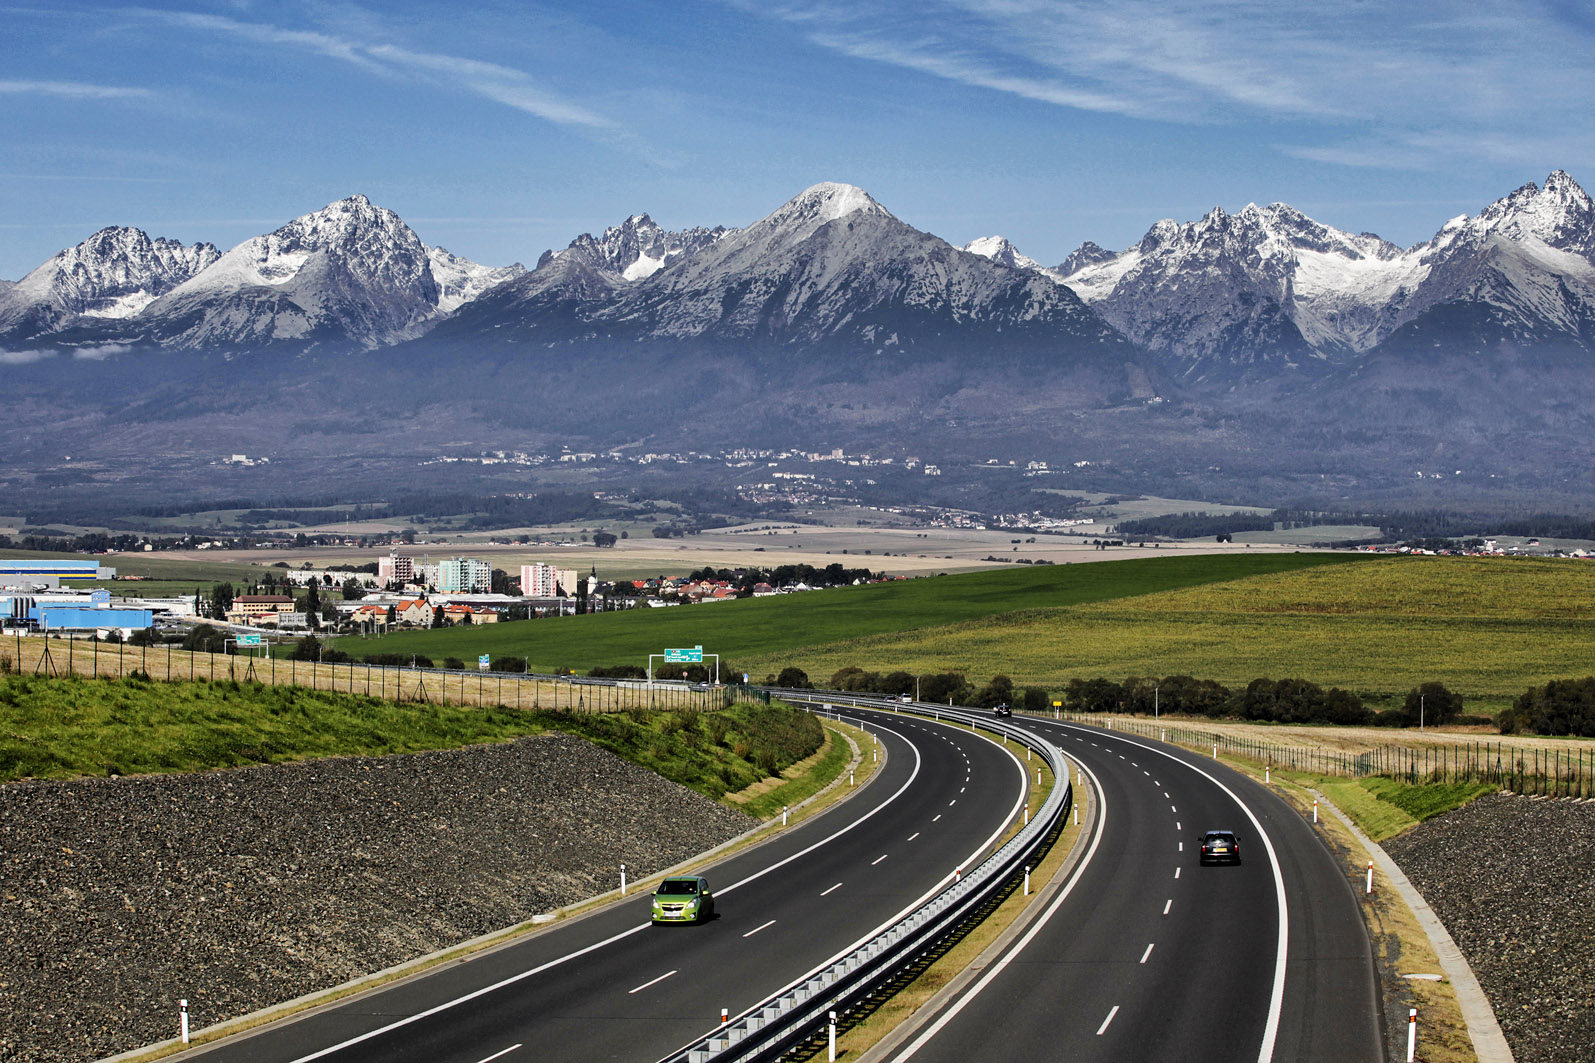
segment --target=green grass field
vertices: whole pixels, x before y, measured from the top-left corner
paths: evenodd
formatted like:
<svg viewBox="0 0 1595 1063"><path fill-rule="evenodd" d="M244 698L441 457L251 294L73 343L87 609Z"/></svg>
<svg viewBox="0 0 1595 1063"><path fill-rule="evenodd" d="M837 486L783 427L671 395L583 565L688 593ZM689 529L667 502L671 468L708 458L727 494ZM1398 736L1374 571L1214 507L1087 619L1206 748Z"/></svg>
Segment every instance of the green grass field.
<svg viewBox="0 0 1595 1063"><path fill-rule="evenodd" d="M345 638L336 644L354 656L385 652L426 654L437 661L448 655L470 660L481 654L524 656L535 670L647 663L647 656L670 647L700 645L736 667L753 666L758 673L829 656L835 647L864 639L901 636L907 646L948 624L984 625L1013 611L1072 608L1134 596L1323 567L1341 568L1360 559L1350 554L1231 554L1163 558L974 572L761 599L474 627L397 633L378 639Z"/></svg>
<svg viewBox="0 0 1595 1063"><path fill-rule="evenodd" d="M1344 687L1372 699L1401 696L1422 681L1437 680L1470 699L1469 711L1495 711L1529 686L1559 677L1587 675L1593 669L1588 649L1595 634L1595 567L1577 561L1383 557L1355 565L1303 568L1065 607L1031 610L985 620L839 643L805 655L799 663L814 675L827 675L844 664L914 671L964 670L972 675L1009 674L1017 681L1058 688L1074 677L1189 674L1235 686L1259 677L1298 677Z"/></svg>
<svg viewBox="0 0 1595 1063"><path fill-rule="evenodd" d="M1424 681L1437 680L1469 698L1469 711L1493 713L1531 685L1595 670L1588 649L1595 641L1595 567L1578 561L1373 556L1344 554L1277 554L1184 557L982 572L770 599L490 627L396 634L380 641L345 640L352 654L389 651L470 658L479 653L524 655L538 670L636 662L667 647L699 645L758 678L793 664L821 682L843 665L918 673L960 671L977 680L1005 672L1018 683L1058 690L1072 678L1189 674L1237 686L1259 677L1298 677L1350 689L1380 705Z"/></svg>
<svg viewBox="0 0 1595 1063"><path fill-rule="evenodd" d="M780 705L740 704L708 714L690 710L591 714L398 703L360 695L226 681L161 682L138 678L38 677L0 674L0 782L24 778L66 778L90 775L188 772L332 756L379 755L454 748L558 730L580 735L623 757L715 799L743 789L815 753L823 738L816 716ZM820 767L834 776L840 768L833 757Z"/></svg>

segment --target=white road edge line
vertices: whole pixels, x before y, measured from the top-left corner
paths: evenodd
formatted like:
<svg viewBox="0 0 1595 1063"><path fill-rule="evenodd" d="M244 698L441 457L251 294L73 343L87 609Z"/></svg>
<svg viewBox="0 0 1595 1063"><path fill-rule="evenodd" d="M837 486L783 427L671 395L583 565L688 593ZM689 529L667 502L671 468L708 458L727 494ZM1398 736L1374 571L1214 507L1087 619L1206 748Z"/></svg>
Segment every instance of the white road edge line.
<svg viewBox="0 0 1595 1063"><path fill-rule="evenodd" d="M1110 1011L1102 1024L1095 1033L1099 1036L1103 1035L1120 1009L1116 1004Z"/></svg>
<svg viewBox="0 0 1595 1063"><path fill-rule="evenodd" d="M1268 1063L1272 1060L1282 1013L1284 988L1288 959L1288 906L1280 861L1269 837L1255 813L1230 787L1196 763L1184 760L1167 751L1151 746L1140 746L1188 768L1212 782L1237 803L1248 819L1260 838L1269 857L1275 886L1278 915L1274 977L1269 1011L1257 1058L1259 1063ZM1142 744L1123 739L1133 745Z"/></svg>
<svg viewBox="0 0 1595 1063"><path fill-rule="evenodd" d="M1103 836L1106 817L1106 800L1099 797L1097 804L1097 821L1095 833L1088 849L1068 881L1048 907L1002 957L990 966L984 976L911 1042L901 1054L895 1057L899 1061L906 1061L933 1038L1005 969L1041 931L1066 901L1087 870ZM1093 771L1076 761L1078 768L1091 776L1098 795L1102 795L1103 787Z"/></svg>
<svg viewBox="0 0 1595 1063"><path fill-rule="evenodd" d="M497 1051L481 1062L484 1063L491 1063L502 1055L508 1055L521 1045L513 1044L506 1048Z"/></svg>
<svg viewBox="0 0 1595 1063"><path fill-rule="evenodd" d="M742 935L743 938L747 938L774 924L777 920L771 919L760 926L753 929Z"/></svg>
<svg viewBox="0 0 1595 1063"><path fill-rule="evenodd" d="M1149 943L1139 962L1142 965L1146 964L1153 950L1155 943Z"/></svg>
<svg viewBox="0 0 1595 1063"><path fill-rule="evenodd" d="M678 973L678 970L672 970L628 991L628 995L634 994L652 986Z"/></svg>
<svg viewBox="0 0 1595 1063"><path fill-rule="evenodd" d="M648 929L653 923L643 923L577 950L430 1008L298 1058L291 1063L308 1063L438 1014L536 975ZM763 876L838 838L874 816L904 793L913 783L921 769L922 757L916 745L905 736L889 727L878 725L882 731L903 737L915 755L914 769L900 788L872 809L827 837L788 857L720 890L722 895ZM931 893L940 889L942 884L938 883Z"/></svg>

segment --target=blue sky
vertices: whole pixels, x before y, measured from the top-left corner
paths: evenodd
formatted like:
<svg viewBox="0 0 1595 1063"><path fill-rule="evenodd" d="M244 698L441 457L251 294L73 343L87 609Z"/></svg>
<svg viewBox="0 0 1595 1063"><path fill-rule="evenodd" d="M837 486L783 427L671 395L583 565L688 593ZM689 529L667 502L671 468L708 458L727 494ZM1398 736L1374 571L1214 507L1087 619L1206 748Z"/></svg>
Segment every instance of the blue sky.
<svg viewBox="0 0 1595 1063"><path fill-rule="evenodd" d="M1183 0L845 0L689 0L555 4L212 2L142 6L57 1L0 8L0 277L16 279L56 251L111 223L224 248L357 191L400 213L425 240L486 264L533 263L540 252L645 210L666 227L749 223L818 180L860 184L904 221L957 243L1000 232L1042 263L1055 264L1084 239L1121 249L1159 218L1194 219L1212 207L1286 201L1326 223L1408 244L1557 167L1595 188L1595 8L1584 2L1330 2L1313 5Z"/></svg>

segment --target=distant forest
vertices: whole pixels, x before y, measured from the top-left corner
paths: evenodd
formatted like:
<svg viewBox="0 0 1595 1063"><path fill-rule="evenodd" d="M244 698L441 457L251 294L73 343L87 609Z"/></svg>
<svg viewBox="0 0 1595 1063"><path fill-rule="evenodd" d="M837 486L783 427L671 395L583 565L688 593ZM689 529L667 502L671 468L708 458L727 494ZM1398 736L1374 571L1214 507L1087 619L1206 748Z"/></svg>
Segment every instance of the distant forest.
<svg viewBox="0 0 1595 1063"><path fill-rule="evenodd" d="M1126 539L1147 538L1195 539L1224 537L1238 533L1330 525L1358 525L1376 527L1381 531L1377 538L1341 541L1332 544L1345 546L1379 542L1463 540L1485 536L1515 536L1595 540L1595 520L1562 514L1541 513L1524 517L1493 517L1438 511L1400 511L1385 513L1323 511L1280 508L1266 514L1212 514L1205 512L1188 512L1118 522L1118 533Z"/></svg>

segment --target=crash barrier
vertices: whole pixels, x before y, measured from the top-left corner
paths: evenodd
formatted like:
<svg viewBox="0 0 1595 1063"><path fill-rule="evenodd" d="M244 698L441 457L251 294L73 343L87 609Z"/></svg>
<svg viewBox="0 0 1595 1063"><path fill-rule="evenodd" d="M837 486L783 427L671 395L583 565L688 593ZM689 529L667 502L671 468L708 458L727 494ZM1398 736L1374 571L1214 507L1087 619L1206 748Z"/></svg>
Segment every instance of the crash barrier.
<svg viewBox="0 0 1595 1063"><path fill-rule="evenodd" d="M1203 752L1216 751L1270 768L1350 778L1377 776L1408 783L1490 783L1519 794L1582 799L1595 796L1595 749L1573 747L1562 749L1519 743L1458 738L1412 745L1385 744L1360 752L1285 745L1241 735L1113 715L1064 713L1065 720L1161 740Z"/></svg>
<svg viewBox="0 0 1595 1063"><path fill-rule="evenodd" d="M832 1013L843 1013L860 1004L959 929L1007 886L1018 881L1047 836L1064 822L1073 798L1067 763L1059 747L1003 719L994 719L976 712L831 693L775 689L772 696L823 712L826 707L845 706L890 710L960 723L972 723L1029 747L1049 765L1057 781L1045 802L1028 824L979 865L955 875L953 882L919 907L689 1045L666 1057L660 1063L749 1063L773 1060L801 1041L826 1029Z"/></svg>

